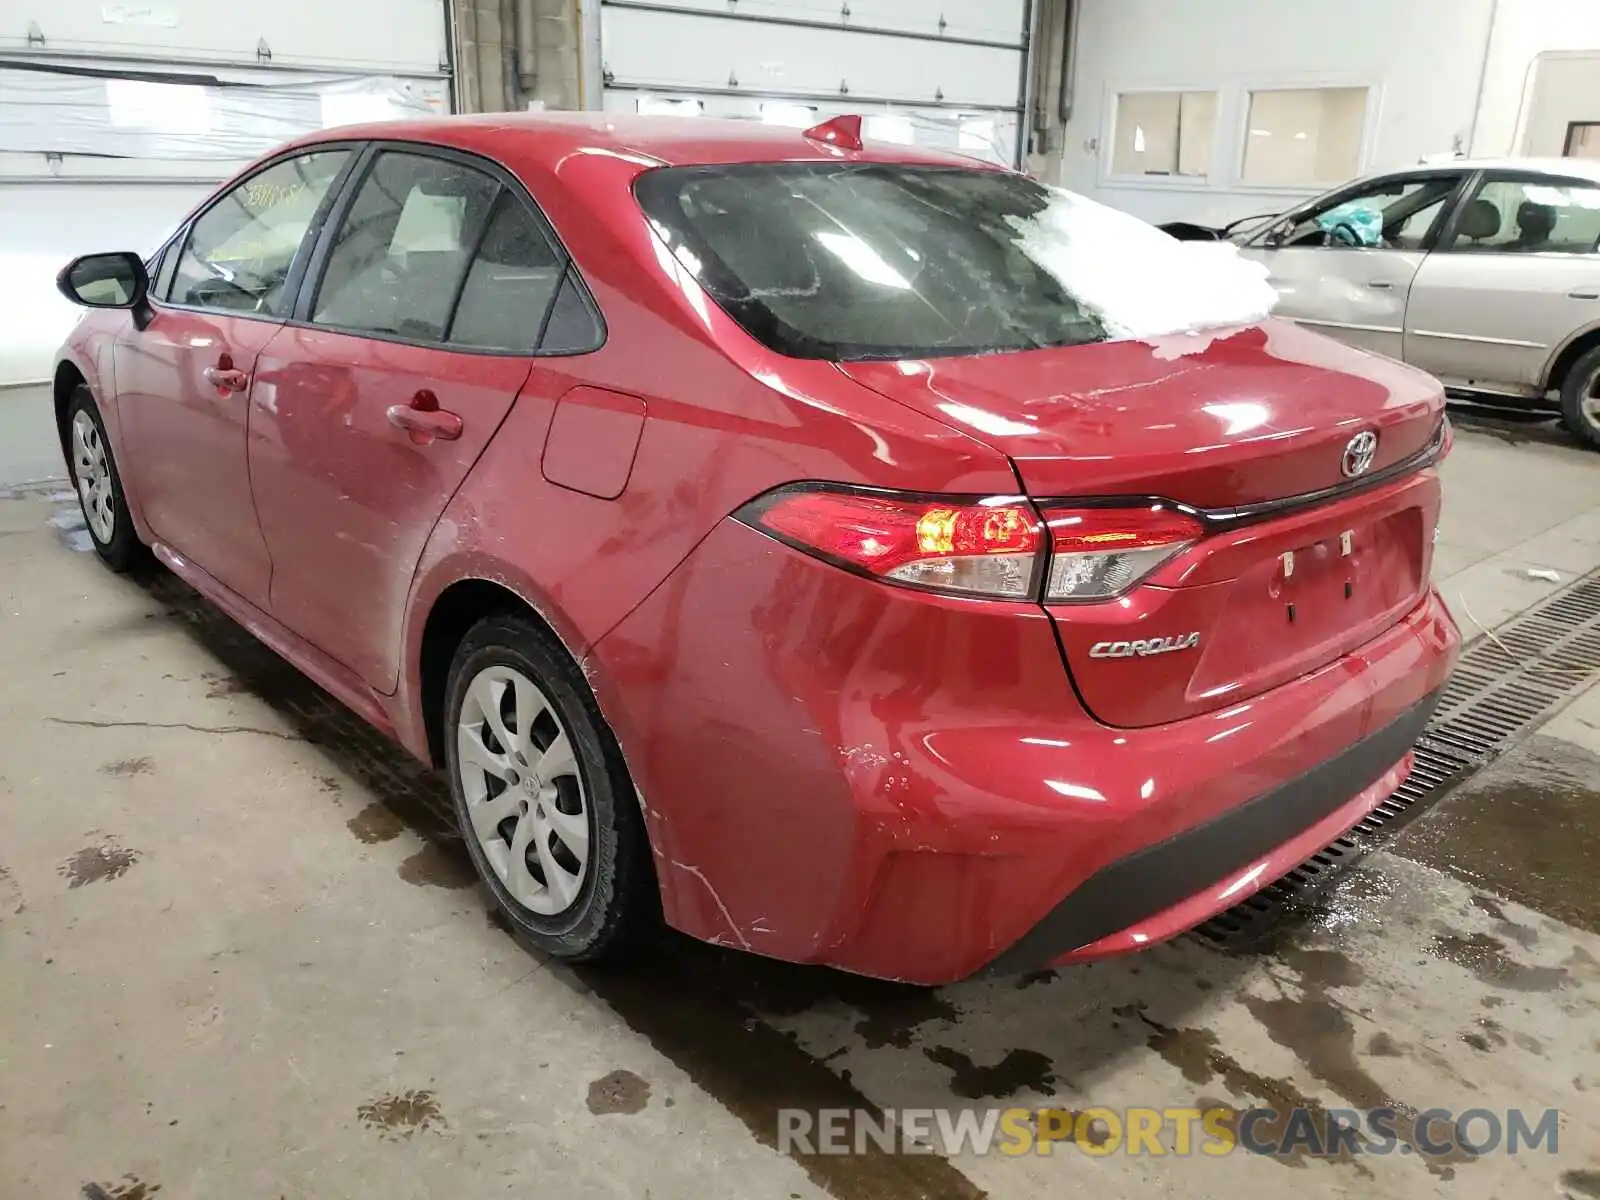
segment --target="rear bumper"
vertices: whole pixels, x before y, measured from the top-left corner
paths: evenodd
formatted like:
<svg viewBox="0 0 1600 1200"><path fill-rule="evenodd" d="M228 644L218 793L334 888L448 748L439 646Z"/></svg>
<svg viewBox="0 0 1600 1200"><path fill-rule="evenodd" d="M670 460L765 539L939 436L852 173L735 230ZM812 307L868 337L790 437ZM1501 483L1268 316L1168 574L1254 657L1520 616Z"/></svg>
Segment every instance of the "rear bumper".
<svg viewBox="0 0 1600 1200"><path fill-rule="evenodd" d="M1126 952L1182 931L1266 885L1366 816L1401 782L1414 737L1454 664L1460 634L1435 592L1372 641L1317 669L1227 709L1148 728L1111 728L1086 715L1063 668L1046 611L1035 605L947 599L885 586L818 562L730 521L714 531L668 581L593 649L593 680L640 790L668 922L692 936L785 959L930 985L1060 960Z"/></svg>
<svg viewBox="0 0 1600 1200"><path fill-rule="evenodd" d="M1050 964L1131 952L1183 932L1274 881L1359 822L1393 793L1409 770L1411 749L1438 703L1437 692L1375 732L1300 777L1245 802L1215 818L1105 866L1071 892L1019 941L988 965L985 974L1010 974Z"/></svg>

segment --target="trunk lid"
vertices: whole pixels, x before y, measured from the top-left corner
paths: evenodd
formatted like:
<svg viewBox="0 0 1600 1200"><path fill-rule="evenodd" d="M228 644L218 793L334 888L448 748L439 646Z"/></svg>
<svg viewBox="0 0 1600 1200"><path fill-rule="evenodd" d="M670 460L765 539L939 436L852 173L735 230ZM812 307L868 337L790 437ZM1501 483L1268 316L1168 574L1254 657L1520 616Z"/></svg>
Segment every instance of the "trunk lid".
<svg viewBox="0 0 1600 1200"><path fill-rule="evenodd" d="M1037 498L1152 494L1207 510L1276 500L1342 484L1341 455L1352 436L1366 429L1378 433L1379 445L1369 475L1411 457L1429 445L1443 412L1443 394L1434 380L1401 364L1333 341L1284 321L1270 321L1218 335L1177 336L1145 342L1119 341L1007 354L897 362L842 362L839 369L856 381L972 435L1013 459L1028 493Z"/></svg>
<svg viewBox="0 0 1600 1200"><path fill-rule="evenodd" d="M1207 534L1123 596L1106 602L1049 605L1070 672L1089 710L1108 724L1132 727L1166 723L1238 703L1348 654L1402 618L1426 595L1440 495L1436 472L1419 469L1351 493L1346 459L1358 434L1377 434L1376 447L1358 478L1381 474L1425 454L1440 430L1444 401L1438 384L1421 373L1276 320L1238 331L957 359L840 364L852 379L983 440L1012 459L1026 492L1048 512L1084 500L1160 498L1211 513ZM1304 499L1277 510L1271 502Z"/></svg>

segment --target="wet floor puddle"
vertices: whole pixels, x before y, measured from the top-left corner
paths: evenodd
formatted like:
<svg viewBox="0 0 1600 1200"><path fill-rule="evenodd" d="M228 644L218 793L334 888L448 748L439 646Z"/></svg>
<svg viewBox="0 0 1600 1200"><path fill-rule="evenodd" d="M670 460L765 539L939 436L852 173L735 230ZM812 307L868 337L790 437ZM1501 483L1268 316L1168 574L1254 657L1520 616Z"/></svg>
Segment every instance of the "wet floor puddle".
<svg viewBox="0 0 1600 1200"><path fill-rule="evenodd" d="M1391 848L1395 854L1432 867L1588 931L1600 934L1600 887L1595 886L1596 862L1600 862L1600 756L1564 740L1535 735L1511 750L1503 758L1456 788L1432 813L1409 828ZM1486 947L1446 946L1444 957L1471 958L1470 968L1494 970ZM1516 930L1498 931L1518 941Z"/></svg>

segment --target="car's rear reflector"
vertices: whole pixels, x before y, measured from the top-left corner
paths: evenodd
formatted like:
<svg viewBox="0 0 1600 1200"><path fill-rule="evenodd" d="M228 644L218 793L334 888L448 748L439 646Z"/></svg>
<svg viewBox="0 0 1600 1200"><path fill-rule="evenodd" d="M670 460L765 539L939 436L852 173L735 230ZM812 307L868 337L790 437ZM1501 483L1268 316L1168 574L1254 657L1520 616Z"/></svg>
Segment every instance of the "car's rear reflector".
<svg viewBox="0 0 1600 1200"><path fill-rule="evenodd" d="M1103 508L1045 509L1045 520L1050 534L1052 551L1045 595L1046 602L1099 602L1124 594L1203 536L1203 527L1197 519L1159 504L1136 508Z"/></svg>

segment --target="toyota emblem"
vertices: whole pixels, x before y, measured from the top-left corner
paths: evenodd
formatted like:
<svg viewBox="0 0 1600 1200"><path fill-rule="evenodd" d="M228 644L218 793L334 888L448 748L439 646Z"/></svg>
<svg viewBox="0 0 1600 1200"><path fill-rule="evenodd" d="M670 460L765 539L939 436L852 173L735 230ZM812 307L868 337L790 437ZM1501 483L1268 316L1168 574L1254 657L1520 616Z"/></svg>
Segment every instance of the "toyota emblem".
<svg viewBox="0 0 1600 1200"><path fill-rule="evenodd" d="M1344 449L1341 465L1342 474L1348 478L1358 477L1366 473L1371 467L1375 459L1378 445L1378 435L1371 431L1364 431L1352 438Z"/></svg>

